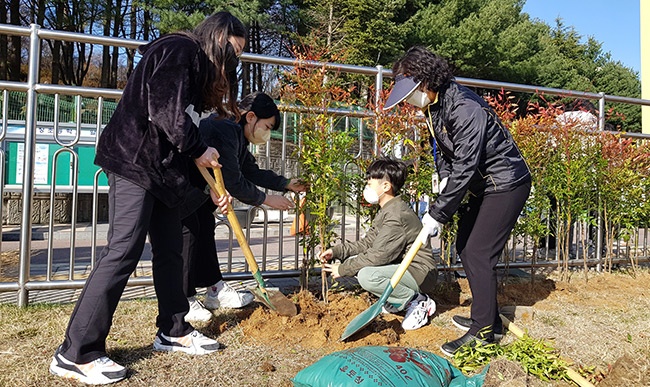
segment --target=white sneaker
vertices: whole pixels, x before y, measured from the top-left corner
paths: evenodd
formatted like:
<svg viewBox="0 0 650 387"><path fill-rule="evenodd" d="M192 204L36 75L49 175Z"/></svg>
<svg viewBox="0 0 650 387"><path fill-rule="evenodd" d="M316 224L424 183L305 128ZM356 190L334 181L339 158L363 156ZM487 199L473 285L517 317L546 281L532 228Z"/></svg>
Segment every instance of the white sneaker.
<svg viewBox="0 0 650 387"><path fill-rule="evenodd" d="M402 328L405 330L415 330L427 324L429 317L435 313L436 307L436 303L426 295L422 294L418 294L416 298L409 303L405 317L402 323Z"/></svg>
<svg viewBox="0 0 650 387"><path fill-rule="evenodd" d="M68 360L59 353L60 348L58 348L55 353L52 360L49 369L52 374L65 378L74 379L86 384L108 384L120 381L126 377L127 372L126 368L114 362L109 358L104 356L84 364L78 364Z"/></svg>
<svg viewBox="0 0 650 387"><path fill-rule="evenodd" d="M215 340L205 336L196 330L195 330L184 336L180 337L171 337L158 332L154 340L153 349L157 351L179 351L194 355L200 355L212 353L220 349L220 344Z"/></svg>
<svg viewBox="0 0 650 387"><path fill-rule="evenodd" d="M184 318L186 322L205 322L209 321L214 316L210 311L206 309L202 303L193 296L188 298L189 307L189 311Z"/></svg>
<svg viewBox="0 0 650 387"><path fill-rule="evenodd" d="M208 288L205 299L205 307L212 310L220 308L241 308L251 303L254 299L253 294L247 291L238 291L223 281L221 281L216 284Z"/></svg>

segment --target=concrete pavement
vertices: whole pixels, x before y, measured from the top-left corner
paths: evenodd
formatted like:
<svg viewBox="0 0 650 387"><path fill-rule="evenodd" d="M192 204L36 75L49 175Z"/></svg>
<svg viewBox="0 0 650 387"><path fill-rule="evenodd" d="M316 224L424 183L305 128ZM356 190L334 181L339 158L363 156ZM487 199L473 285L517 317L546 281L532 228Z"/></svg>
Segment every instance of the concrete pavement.
<svg viewBox="0 0 650 387"><path fill-rule="evenodd" d="M93 246L92 239L95 234L94 258L96 258L106 244L107 223L98 224L95 229L89 224L78 224L74 231L70 224L55 225L51 232L48 225L36 225L32 227L30 270L30 281L61 280L79 280L87 277L91 269L91 257L93 257ZM259 217L255 219L249 228L243 229L257 262L263 272L282 270L297 270L301 265L295 251L302 255L302 249L297 238L289 234L293 215L285 216L281 226L278 216L269 211L267 225ZM217 251L222 272L227 280L231 272L238 279L228 282L235 287L241 289L257 286L253 280L241 279L241 273L248 271L243 254L237 243L227 222L218 222L215 232ZM55 290L30 290L29 295L29 302L75 302L81 289L57 289ZM17 282L18 258L18 251L20 247L20 226L4 226L2 234L1 252L15 255L15 277ZM148 242L133 277L151 277L151 248ZM268 287L278 287L284 291L292 291L299 286L297 278L270 278L266 277ZM129 286L125 292L123 298L155 297L153 286ZM356 239L356 219L347 216L345 232L347 239ZM0 292L0 302L16 303L18 298L15 292ZM363 235L363 230L358 231Z"/></svg>

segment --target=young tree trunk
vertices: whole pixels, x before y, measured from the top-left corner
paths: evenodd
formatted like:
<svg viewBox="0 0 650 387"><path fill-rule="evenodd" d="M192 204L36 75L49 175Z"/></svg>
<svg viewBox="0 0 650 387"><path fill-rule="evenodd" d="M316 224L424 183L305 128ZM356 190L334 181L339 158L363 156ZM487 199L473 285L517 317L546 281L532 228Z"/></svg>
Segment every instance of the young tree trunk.
<svg viewBox="0 0 650 387"><path fill-rule="evenodd" d="M38 0L37 3L37 8L35 12L35 23L41 26L44 24L45 19L45 15L46 5L45 0Z"/></svg>
<svg viewBox="0 0 650 387"><path fill-rule="evenodd" d="M129 38L135 40L137 37L137 22L136 18L138 11L137 7L134 1L132 1L131 4L130 27L130 31ZM135 65L134 58L136 51L135 49L127 49L127 79L133 71Z"/></svg>
<svg viewBox="0 0 650 387"><path fill-rule="evenodd" d="M329 7L329 11L327 29L328 27L327 34L327 48L331 50L332 39L334 18L333 19L334 2L330 0Z"/></svg>
<svg viewBox="0 0 650 387"><path fill-rule="evenodd" d="M122 0L116 0L114 12L113 32L112 35L114 37L118 37L121 29L123 26ZM116 88L117 86L118 67L119 51L119 47L112 47L111 69L110 74L111 88Z"/></svg>

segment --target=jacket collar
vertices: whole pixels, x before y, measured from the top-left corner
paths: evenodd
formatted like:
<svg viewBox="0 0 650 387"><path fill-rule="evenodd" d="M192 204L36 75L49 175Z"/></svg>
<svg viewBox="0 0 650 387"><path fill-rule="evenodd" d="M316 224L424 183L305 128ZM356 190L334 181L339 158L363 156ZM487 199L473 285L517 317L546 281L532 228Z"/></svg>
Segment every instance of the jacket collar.
<svg viewBox="0 0 650 387"><path fill-rule="evenodd" d="M384 204L384 205L381 209L381 210L385 210L395 205L399 204L399 203L402 199L401 200L401 195L397 195L394 197Z"/></svg>

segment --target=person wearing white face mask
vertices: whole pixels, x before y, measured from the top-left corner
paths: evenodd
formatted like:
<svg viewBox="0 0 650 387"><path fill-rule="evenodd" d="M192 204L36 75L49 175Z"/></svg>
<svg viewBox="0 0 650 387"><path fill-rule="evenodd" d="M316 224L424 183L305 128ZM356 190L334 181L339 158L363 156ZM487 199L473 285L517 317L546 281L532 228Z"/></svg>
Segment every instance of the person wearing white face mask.
<svg viewBox="0 0 650 387"><path fill-rule="evenodd" d="M324 264L323 270L332 274L333 278L356 275L362 288L379 297L389 284L391 277L409 249L416 240L421 228L420 220L410 206L403 200L399 194L407 175L406 166L403 162L381 157L369 166L366 173L367 183L362 195L368 203L380 206L365 237L355 242L345 242L323 251L319 257ZM436 304L427 294L431 294L436 283L437 271L431 248L424 244L419 250L407 271L390 296L384 308L384 313L397 313L407 310L401 326L406 330L418 329L427 323L429 319L435 312ZM342 264L331 262L337 259L342 259Z"/></svg>
<svg viewBox="0 0 650 387"><path fill-rule="evenodd" d="M272 130L277 130L280 124L280 113L271 96L258 92L246 96L238 105L242 116L238 122L227 119L221 119L211 116L202 120L199 127L202 138L205 142L219 151L221 156L219 160L225 186L231 196L249 205L258 206L264 204L274 209L287 210L293 207L293 201L281 195L264 193L258 186L275 191L304 192L308 186L297 179L289 179L270 170L260 169L249 149L249 144L265 144L270 139ZM224 282L219 268L214 239L215 219L213 213L216 207L208 198L206 182L197 170L190 177L195 188L188 196L181 211L184 215L183 224L184 246L183 250L185 279L184 286L190 307L190 312L185 318L193 321L208 321L213 315L208 309L227 308L240 308L252 302L253 296L250 292L237 291ZM205 302L202 303L196 299L196 287L208 287Z"/></svg>
<svg viewBox="0 0 650 387"><path fill-rule="evenodd" d="M389 109L403 101L422 108L431 134L430 139L440 180L439 194L422 219L422 226L432 234L438 232L444 223L448 223L459 209L465 197L469 197L466 209L461 213L456 240L456 249L462 261L472 293L471 317L453 316L452 323L467 333L457 339L443 344L442 351L451 357L461 346L494 342L502 335L503 327L498 313L496 264L529 194L531 186L530 172L510 133L484 99L455 81L448 63L442 58L423 47L413 47L392 66L396 82L383 109Z"/></svg>

